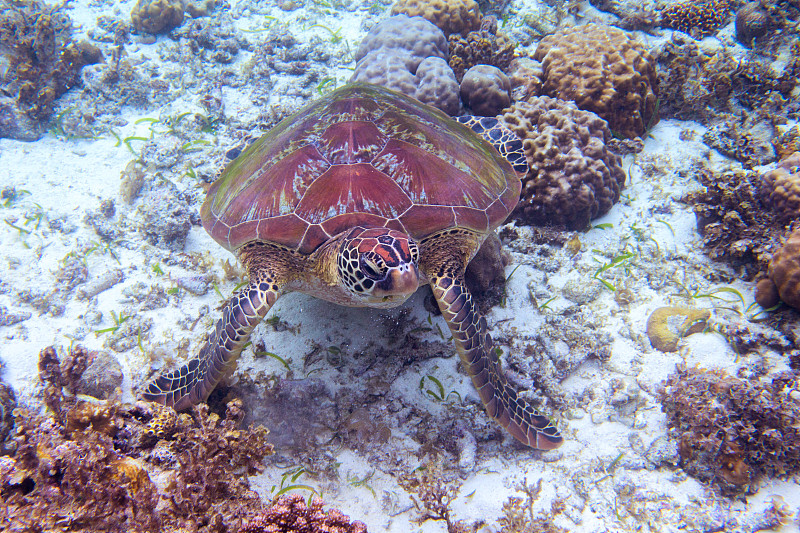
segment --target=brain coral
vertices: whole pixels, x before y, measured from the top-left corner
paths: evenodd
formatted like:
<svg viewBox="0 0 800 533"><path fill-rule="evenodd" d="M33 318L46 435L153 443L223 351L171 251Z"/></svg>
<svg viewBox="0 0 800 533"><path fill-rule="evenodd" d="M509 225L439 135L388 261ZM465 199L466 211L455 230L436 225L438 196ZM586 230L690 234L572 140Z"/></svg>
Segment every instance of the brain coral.
<svg viewBox="0 0 800 533"><path fill-rule="evenodd" d="M448 45L443 33L435 26L423 18L398 15L389 18L376 25L363 40L356 54L357 63L352 80L373 83L401 92L452 115L457 114L460 108L459 85L452 70L447 63Z"/></svg>
<svg viewBox="0 0 800 533"><path fill-rule="evenodd" d="M773 254L768 270L768 278L759 282L756 288L756 301L765 308L775 306L778 298L788 305L800 310L800 229L796 229L789 236L784 245Z"/></svg>
<svg viewBox="0 0 800 533"><path fill-rule="evenodd" d="M543 94L560 99L574 101L580 109L591 111L608 121L610 128L615 134L629 138L644 135L646 129L658 121L656 105L658 84L655 61L646 50L623 31L616 28L591 23L584 26L562 30L541 40L535 52L534 59L542 62L543 74Z"/></svg>
<svg viewBox="0 0 800 533"><path fill-rule="evenodd" d="M522 139L529 170L524 178L520 202L513 214L517 219L527 224L564 226L573 230L582 230L588 226L591 219L606 213L618 199L625 180L620 157L606 149L606 143L613 137L606 123L594 113L578 109L573 103L546 97L534 97L525 102L517 102L499 118Z"/></svg>
<svg viewBox="0 0 800 533"><path fill-rule="evenodd" d="M478 4L473 0L398 0L392 8L392 15L405 14L412 17L420 16L431 22L443 31L447 35L457 33L464 35L471 31L476 30L480 27L482 16Z"/></svg>
<svg viewBox="0 0 800 533"><path fill-rule="evenodd" d="M761 176L762 183L761 192L763 201L776 213L781 220L786 221L800 219L800 152L796 152L783 159L778 163L776 168L767 172Z"/></svg>

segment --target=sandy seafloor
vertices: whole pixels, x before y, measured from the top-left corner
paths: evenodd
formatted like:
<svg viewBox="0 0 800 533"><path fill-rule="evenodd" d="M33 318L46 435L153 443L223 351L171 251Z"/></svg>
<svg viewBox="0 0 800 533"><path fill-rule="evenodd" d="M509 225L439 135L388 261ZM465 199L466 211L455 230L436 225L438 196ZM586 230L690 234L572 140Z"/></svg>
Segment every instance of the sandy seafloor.
<svg viewBox="0 0 800 533"><path fill-rule="evenodd" d="M566 443L558 450L544 453L523 448L508 438L478 442L474 454L462 452L461 487L452 507L455 520L486 520L484 531L496 531L503 504L521 482L544 482L534 509L547 510L556 497L565 499L567 508L554 522L571 531L755 531L767 511L782 500L794 517L782 531L799 530L800 479L758 479L755 495L729 500L677 468L676 444L667 438L666 420L656 396L658 385L680 364L723 368L734 374L742 365L763 364L771 373L786 369L786 361L771 351L739 357L719 333L697 333L682 340L678 353L653 351L644 332L648 315L660 305L688 303L675 281L702 293L721 286L734 287L751 303L753 284L740 282L722 285L707 282L708 272L731 272L704 256L692 208L675 200L699 186L688 171L696 158L709 158L712 168L721 169L731 163L702 143L703 125L664 119L654 127L642 153L623 162L630 177L620 202L592 224L612 225L578 234L582 250L574 256L559 247L550 247L549 258L541 254L544 245L530 246L530 229L519 228L520 239L506 247L511 255L506 301L486 316L499 345L534 335L547 319L552 325L581 310L586 334L606 337L610 358L583 360L561 384L564 395L593 399L579 402L560 421ZM70 139L52 133L33 143L0 139L0 184L31 192L1 212L6 220L18 220L40 211L45 222L26 236L4 224L0 230L2 263L0 303L12 313L30 313L30 318L0 329L3 379L14 387L20 401L38 406L36 361L39 351L47 345L66 347L74 340L90 349L114 353L124 368L123 400L134 401L134 390L158 369L196 351L223 300L213 289L199 296L177 286L210 274L223 294L229 294L239 280L225 280L221 261L233 259L197 225L193 225L181 251L148 244L140 232L141 205L120 200L121 173L146 143L131 142L135 154L109 134L97 139ZM381 344L386 322L408 320L409 328L427 325L429 315L419 293L398 310L345 309L295 293L279 300L272 312L285 327L259 326L252 340L287 360L293 378L304 376L303 359L315 346L336 346L352 357ZM418 515L406 493L372 455L344 445L333 452L338 463L339 482L304 476L299 480L320 490L326 503L367 524L370 531L447 531L443 521L416 522ZM399 372L386 393L392 400L437 418L450 407L421 391L420 379L434 375L447 391L457 391L466 403L478 402L469 379L459 370L454 348L447 355L415 361ZM56 275L69 253L83 254L101 240L83 218L111 198L124 233L109 253L101 250L85 255L90 284L119 269L125 280L87 300L78 299L76 290L58 292ZM237 142L222 135L202 134L209 144L179 155L173 166L159 173L192 198L191 208L197 210L204 196L187 169L220 166L222 152ZM136 120L200 111L197 82L167 101L142 108L123 106L116 130L119 137L150 136L149 123ZM242 9L246 2L231 2L238 10L238 28L262 28L266 15L287 18L299 43L326 44L325 31L292 22L304 9L287 13L262 5L261 14ZM606 278L624 285L633 292L634 302L624 307L592 276L597 266L625 250L637 256ZM145 324L141 352L135 337L116 352L107 346L111 335L92 332L115 325L111 312L133 314L132 323ZM367 11L316 13L313 21L335 27L353 48L365 33L359 23ZM246 122L262 112L249 98L249 87L226 87L216 94L223 100L226 115ZM67 11L85 33L107 9L127 17L133 2L119 2L113 9L95 2L74 1ZM164 307L139 311L124 292L139 283L173 292ZM712 310L712 322L766 328L727 308L742 305L701 298L690 303ZM286 375L286 370L272 358L256 358L246 349L236 373ZM161 35L156 43L131 43L125 47L130 58L146 58L151 68L174 68L174 64L160 66L159 47L170 40ZM327 359L315 363L313 377L324 381L333 395L343 385L339 368ZM407 427L393 427L390 441L381 445L410 456L418 447ZM274 90L264 105L297 105L281 89L297 81L289 74L273 75ZM284 471L276 461L252 481L266 499ZM419 333L421 341L441 342L436 328L447 329L441 318L432 318L430 331ZM329 69L340 85L347 79L350 62ZM227 69L241 68L253 53L242 50ZM207 262L208 273L189 265L191 256ZM544 310L532 305L531 294L540 303L554 298ZM694 140L680 140L679 133L694 130ZM170 136L155 128L155 144ZM481 408L465 411L486 418ZM173 152L187 140L169 143ZM16 296L22 291L30 295L27 303ZM553 352L566 349L555 339ZM389 343L387 353L404 347ZM277 445L277 455L292 457ZM247 35L256 44L259 33ZM703 46L716 46L713 37ZM647 43L657 38L641 35Z"/></svg>

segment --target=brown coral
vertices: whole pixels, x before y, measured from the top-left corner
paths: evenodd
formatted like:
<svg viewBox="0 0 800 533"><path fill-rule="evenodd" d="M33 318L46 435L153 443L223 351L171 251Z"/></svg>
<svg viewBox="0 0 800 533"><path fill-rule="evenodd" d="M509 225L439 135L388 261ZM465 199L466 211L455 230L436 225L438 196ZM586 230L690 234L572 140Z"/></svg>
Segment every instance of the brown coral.
<svg viewBox="0 0 800 533"><path fill-rule="evenodd" d="M756 288L756 301L765 308L773 307L776 303L776 296L786 304L800 310L800 228L789 235L784 245L774 253L768 269L768 279L760 281Z"/></svg>
<svg viewBox="0 0 800 533"><path fill-rule="evenodd" d="M45 382L45 398L55 416L46 418L19 408L15 410L16 423L13 435L13 455L0 463L0 499L3 503L2 525L13 531L138 531L147 532L189 530L205 533L238 530L243 517L262 507L260 497L250 489L247 476L261 471L263 458L272 452L264 427L239 429L243 416L241 400L230 401L224 418L209 413L207 406L197 406L192 415L182 415L176 420L162 412L165 408L142 403L132 406L113 402L82 402L74 394L65 394L81 377L86 361L83 350L74 348L61 361L55 349L47 348L40 355L40 375ZM150 476L154 473L170 482L154 485ZM152 428L174 426L160 436Z"/></svg>
<svg viewBox="0 0 800 533"><path fill-rule="evenodd" d="M761 175L762 185L761 191L765 204L769 206L782 221L788 221L800 219L800 152L796 152L780 161L775 168Z"/></svg>
<svg viewBox="0 0 800 533"><path fill-rule="evenodd" d="M131 21L133 26L137 31L155 34L163 32L167 32L180 25L183 20L185 7L182 0L138 0L131 13Z"/></svg>
<svg viewBox="0 0 800 533"><path fill-rule="evenodd" d="M504 34L487 30L471 31L464 37L458 34L451 34L448 39L450 57L449 63L455 74L458 81L461 81L466 71L478 64L494 66L505 72L514 57L514 43Z"/></svg>
<svg viewBox="0 0 800 533"><path fill-rule="evenodd" d="M479 29L482 17L478 4L473 0L398 0L392 7L391 15L405 14L411 17L420 16L431 22L438 27L447 35L455 33L465 35L472 31Z"/></svg>
<svg viewBox="0 0 800 533"><path fill-rule="evenodd" d="M672 4L661 10L662 25L684 32L696 38L702 38L712 34L730 18L730 3L726 0L707 0L699 2L695 0L685 0L685 1Z"/></svg>
<svg viewBox="0 0 800 533"><path fill-rule="evenodd" d="M533 58L542 62L543 76L543 94L560 99L574 101L580 109L594 112L607 121L612 131L617 135L630 138L644 135L645 131L658 121L656 104L658 95L658 81L655 62L647 50L620 29L591 23L581 27L565 29L543 39L539 44Z"/></svg>
<svg viewBox="0 0 800 533"><path fill-rule="evenodd" d="M499 113L511 103L510 94L510 80L501 70L496 67L488 65L476 65L466 72L460 85L460 94L464 105L469 107L473 114L481 116L493 116Z"/></svg>
<svg viewBox="0 0 800 533"><path fill-rule="evenodd" d="M744 280L750 280L766 271L771 253L779 244L784 228L771 211L760 199L760 179L755 171L735 170L716 172L704 166L699 166L693 174L704 188L700 191L686 195L682 200L693 205L699 231L702 235L707 254L713 259L727 262L737 270L737 275Z"/></svg>
<svg viewBox="0 0 800 533"><path fill-rule="evenodd" d="M366 527L362 522L356 521L351 523L348 517L336 509L323 510L323 503L321 499L315 497L309 506L302 495L294 494L278 498L266 511L250 519L240 531L242 533L367 533Z"/></svg>
<svg viewBox="0 0 800 533"><path fill-rule="evenodd" d="M48 118L52 113L55 100L80 81L80 70L88 64L96 63L102 60L102 53L98 48L87 42L76 43L72 41L73 21L61 10L66 3L49 6L37 0L24 2L4 2L0 17L0 47L4 50L7 61L4 69L0 70L0 82L4 83L3 93L16 95L16 109L33 119L40 120ZM19 138L27 140L36 140L25 136L21 131Z"/></svg>
<svg viewBox="0 0 800 533"><path fill-rule="evenodd" d="M512 215L525 224L563 226L577 231L588 227L590 220L607 212L618 199L625 180L620 157L608 151L605 145L612 137L605 121L593 113L580 110L572 103L545 97L535 97L525 102L519 102L511 107L499 118L522 139L529 170L524 178L520 202Z"/></svg>
<svg viewBox="0 0 800 533"><path fill-rule="evenodd" d="M716 484L728 495L748 490L748 483L761 475L784 476L800 471L800 397L797 376L789 372L772 375L769 380L739 379L719 369L710 370L680 366L675 373L671 374L658 394L673 436L678 442L683 468L690 474L702 480Z"/></svg>

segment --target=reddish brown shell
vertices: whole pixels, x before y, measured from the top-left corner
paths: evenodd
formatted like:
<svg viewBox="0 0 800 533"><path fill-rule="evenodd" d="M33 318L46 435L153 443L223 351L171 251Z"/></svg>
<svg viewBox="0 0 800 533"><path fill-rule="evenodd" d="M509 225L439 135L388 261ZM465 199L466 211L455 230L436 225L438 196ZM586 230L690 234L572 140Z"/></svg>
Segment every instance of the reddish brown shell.
<svg viewBox="0 0 800 533"><path fill-rule="evenodd" d="M354 226L381 226L403 231L418 240L445 228L461 227L484 233L493 230L504 221L518 201L521 182L507 161L484 139L439 111L394 91L367 84L352 84L335 91L281 122L233 161L211 187L201 212L204 227L217 242L232 251L253 240L269 241L309 254L332 237Z"/></svg>

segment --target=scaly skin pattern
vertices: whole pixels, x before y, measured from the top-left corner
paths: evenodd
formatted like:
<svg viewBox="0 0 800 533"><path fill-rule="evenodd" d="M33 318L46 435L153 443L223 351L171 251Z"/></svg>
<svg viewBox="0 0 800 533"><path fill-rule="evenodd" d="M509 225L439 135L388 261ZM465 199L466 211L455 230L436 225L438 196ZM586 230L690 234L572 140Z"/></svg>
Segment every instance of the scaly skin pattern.
<svg viewBox="0 0 800 533"><path fill-rule="evenodd" d="M474 303L473 299L464 282L464 274L467 264L482 242L482 237L463 230L453 229L435 235L421 243L421 270L427 277L440 310L449 327L464 368L478 391L488 415L494 419L514 437L525 445L548 451L560 446L563 440L558 431L548 418L540 414L527 403L508 382L503 372L484 318Z"/></svg>
<svg viewBox="0 0 800 533"><path fill-rule="evenodd" d="M205 401L219 382L233 371L236 361L254 328L258 325L281 294L282 288L288 280L288 273L291 267L297 266L298 260L292 252L281 247L262 243L250 243L239 252L244 264L250 266L250 283L234 295L222 308L222 315L199 352L197 357L178 369L160 376L148 385L143 394L144 399L173 407L177 410L183 410L194 404Z"/></svg>

